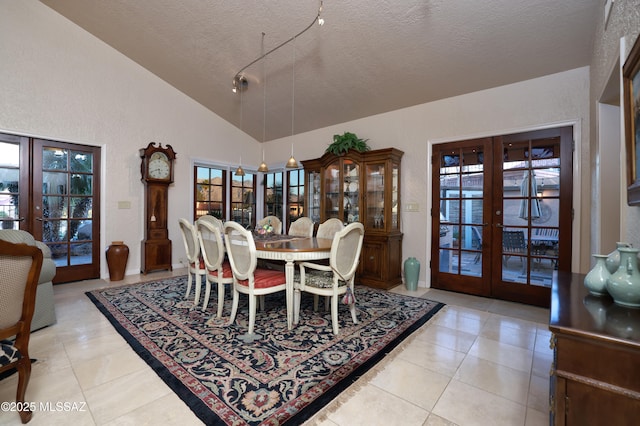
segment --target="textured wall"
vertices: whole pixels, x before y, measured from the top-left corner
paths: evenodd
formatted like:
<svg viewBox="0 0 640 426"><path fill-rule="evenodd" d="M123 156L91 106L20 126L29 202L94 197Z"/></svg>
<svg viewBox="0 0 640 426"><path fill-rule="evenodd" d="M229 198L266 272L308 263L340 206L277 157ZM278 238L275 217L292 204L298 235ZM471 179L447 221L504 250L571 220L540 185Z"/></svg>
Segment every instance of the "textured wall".
<svg viewBox="0 0 640 426"><path fill-rule="evenodd" d="M606 85L613 68L619 58L622 64L640 32L640 0L615 0L607 27L604 29L604 19L598 20L593 55L591 63L590 101L591 109L591 117L596 117L596 105ZM626 203L626 191L622 187L621 200L621 224L622 228L620 238L625 241L629 241L636 247L640 247L640 207L629 207ZM599 143L596 128L596 120L592 119L590 128L591 152L595 152L595 145ZM620 40L624 36L626 44L626 52L620 55ZM600 202L596 198L593 203ZM622 176L627 172L624 169ZM623 185L627 184L623 179Z"/></svg>

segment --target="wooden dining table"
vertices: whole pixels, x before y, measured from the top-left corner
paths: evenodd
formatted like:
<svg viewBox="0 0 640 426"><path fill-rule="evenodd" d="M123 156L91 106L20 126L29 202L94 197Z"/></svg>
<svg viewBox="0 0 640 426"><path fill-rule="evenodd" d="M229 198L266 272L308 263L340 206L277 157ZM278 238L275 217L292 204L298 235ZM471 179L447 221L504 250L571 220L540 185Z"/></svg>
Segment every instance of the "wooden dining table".
<svg viewBox="0 0 640 426"><path fill-rule="evenodd" d="M254 239L256 250L256 258L268 260L285 261L286 289L286 298L287 320L288 328L292 330L293 322L293 308L294 284L295 262L329 259L331 250L332 239L328 239L311 237L289 237L282 235L275 238L259 239Z"/></svg>

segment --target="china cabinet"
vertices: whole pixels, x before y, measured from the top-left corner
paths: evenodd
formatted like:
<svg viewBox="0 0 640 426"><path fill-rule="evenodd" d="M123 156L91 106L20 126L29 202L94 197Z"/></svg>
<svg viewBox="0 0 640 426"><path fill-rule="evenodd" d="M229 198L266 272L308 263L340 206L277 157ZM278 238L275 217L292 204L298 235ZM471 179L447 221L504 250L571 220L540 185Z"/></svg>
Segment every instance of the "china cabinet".
<svg viewBox="0 0 640 426"><path fill-rule="evenodd" d="M350 151L340 156L328 153L317 159L302 161L306 175L306 189L305 210L314 223L320 223L330 218L338 218L346 224L353 222L362 222L365 228L365 233L360 264L356 279L359 283L374 287L388 289L401 284L402 236L400 221L400 175L402 152L394 147L363 152Z"/></svg>

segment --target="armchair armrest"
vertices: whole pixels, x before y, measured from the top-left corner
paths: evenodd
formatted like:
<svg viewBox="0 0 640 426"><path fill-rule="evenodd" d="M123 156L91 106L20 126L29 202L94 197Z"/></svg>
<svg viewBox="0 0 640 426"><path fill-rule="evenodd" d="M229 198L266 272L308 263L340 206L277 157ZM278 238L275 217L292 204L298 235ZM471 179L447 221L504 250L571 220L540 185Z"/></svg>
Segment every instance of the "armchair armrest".
<svg viewBox="0 0 640 426"><path fill-rule="evenodd" d="M51 258L52 256L51 250L50 249L47 245L40 241L35 241L37 247L41 250L43 254L43 258Z"/></svg>

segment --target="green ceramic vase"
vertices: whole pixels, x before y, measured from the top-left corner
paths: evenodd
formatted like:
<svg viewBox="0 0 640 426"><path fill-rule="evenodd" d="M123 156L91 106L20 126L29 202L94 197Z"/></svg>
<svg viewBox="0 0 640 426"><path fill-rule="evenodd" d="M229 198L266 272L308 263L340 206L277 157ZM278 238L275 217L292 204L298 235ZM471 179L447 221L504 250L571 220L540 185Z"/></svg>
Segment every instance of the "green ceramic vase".
<svg viewBox="0 0 640 426"><path fill-rule="evenodd" d="M593 256L596 260L596 264L587 274L584 280L584 284L591 294L597 296L603 296L607 294L607 282L611 275L605 263L608 257L607 255L602 255L594 254Z"/></svg>
<svg viewBox="0 0 640 426"><path fill-rule="evenodd" d="M420 268L420 262L414 257L410 257L404 261L405 285L408 290L413 291L417 290L417 286Z"/></svg>
<svg viewBox="0 0 640 426"><path fill-rule="evenodd" d="M628 247L619 247L620 257L620 265L617 271L608 279L607 286L607 290L616 304L635 308L640 307L640 272L638 269L638 262L637 255L640 249Z"/></svg>

